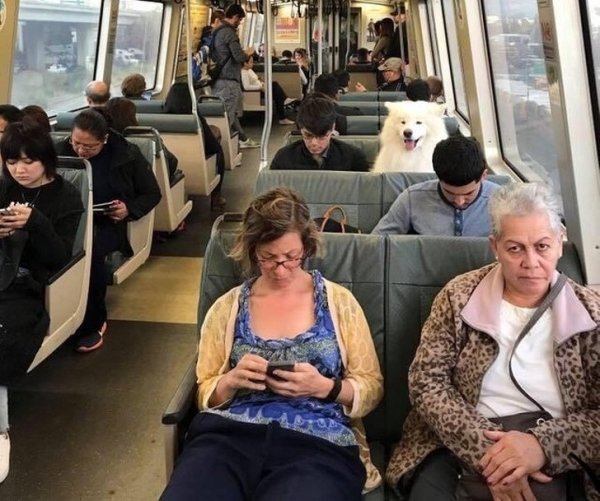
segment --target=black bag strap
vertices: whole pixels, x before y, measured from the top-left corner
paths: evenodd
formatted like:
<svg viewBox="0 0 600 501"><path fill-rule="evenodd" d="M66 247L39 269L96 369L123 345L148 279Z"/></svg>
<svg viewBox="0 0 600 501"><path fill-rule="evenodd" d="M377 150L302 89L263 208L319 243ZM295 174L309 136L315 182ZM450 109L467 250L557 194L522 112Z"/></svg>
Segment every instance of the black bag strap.
<svg viewBox="0 0 600 501"><path fill-rule="evenodd" d="M515 378L512 367L512 360L518 346L531 329L549 307L560 292L567 280L567 276L561 273L555 283L551 288L549 292L521 331L511 351L509 359L509 373L511 380L517 389L529 400L543 412L547 412L545 408L540 404L530 395L522 387Z"/></svg>

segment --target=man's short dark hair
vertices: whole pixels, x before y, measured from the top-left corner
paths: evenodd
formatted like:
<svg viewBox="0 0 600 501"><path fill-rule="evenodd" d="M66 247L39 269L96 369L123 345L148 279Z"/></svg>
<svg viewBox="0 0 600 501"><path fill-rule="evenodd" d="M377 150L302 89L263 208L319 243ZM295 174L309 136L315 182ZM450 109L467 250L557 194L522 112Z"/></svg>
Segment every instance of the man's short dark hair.
<svg viewBox="0 0 600 501"><path fill-rule="evenodd" d="M330 73L323 73L317 77L314 83L314 91L321 93L336 100L340 87L338 80L336 76Z"/></svg>
<svg viewBox="0 0 600 501"><path fill-rule="evenodd" d="M330 99L310 94L302 102L298 110L296 121L299 129L305 129L312 134L319 136L323 136L333 128L336 120L336 111L334 103Z"/></svg>
<svg viewBox="0 0 600 501"><path fill-rule="evenodd" d="M24 115L24 113L17 107L13 105L9 104L0 105L0 118L4 119L6 122L11 123L21 121Z"/></svg>
<svg viewBox="0 0 600 501"><path fill-rule="evenodd" d="M420 79L414 79L407 85L406 90L406 95L409 100L414 101L430 101L431 96L430 89L428 84L426 80Z"/></svg>
<svg viewBox="0 0 600 501"><path fill-rule="evenodd" d="M210 25L214 24L216 20L223 20L225 16L225 13L220 9L216 9L212 11L210 19Z"/></svg>
<svg viewBox="0 0 600 501"><path fill-rule="evenodd" d="M432 160L434 170L440 180L449 185L458 187L467 185L472 182L476 182L480 180L486 169L486 161L482 150L476 139L470 137L460 136L453 136L439 142L434 149Z"/></svg>
<svg viewBox="0 0 600 501"><path fill-rule="evenodd" d="M289 50L283 50L281 54L282 57L290 58L291 59L293 55L291 51Z"/></svg>
<svg viewBox="0 0 600 501"><path fill-rule="evenodd" d="M240 19L245 18L245 12L241 5L237 4L232 4L226 9L225 14L225 18L234 18L232 17L238 16Z"/></svg>
<svg viewBox="0 0 600 501"><path fill-rule="evenodd" d="M341 69L336 71L335 70L334 74L337 78L339 87L342 88L348 87L350 80L350 75L348 71Z"/></svg>

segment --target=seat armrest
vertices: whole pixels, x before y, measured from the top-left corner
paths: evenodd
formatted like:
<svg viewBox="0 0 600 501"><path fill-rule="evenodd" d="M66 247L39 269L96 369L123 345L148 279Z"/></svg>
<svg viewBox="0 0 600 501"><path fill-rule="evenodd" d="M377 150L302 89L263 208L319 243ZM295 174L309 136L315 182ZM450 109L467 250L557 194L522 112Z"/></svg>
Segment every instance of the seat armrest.
<svg viewBox="0 0 600 501"><path fill-rule="evenodd" d="M45 285L50 285L56 281L78 262L83 259L85 255L85 251L81 249L77 254L73 255L67 264L62 268L50 277L49 277Z"/></svg>
<svg viewBox="0 0 600 501"><path fill-rule="evenodd" d="M187 370L176 391L162 417L162 423L166 425L172 425L180 423L184 419L190 408L193 404L197 386L196 381L196 365L197 355L195 355L191 361Z"/></svg>

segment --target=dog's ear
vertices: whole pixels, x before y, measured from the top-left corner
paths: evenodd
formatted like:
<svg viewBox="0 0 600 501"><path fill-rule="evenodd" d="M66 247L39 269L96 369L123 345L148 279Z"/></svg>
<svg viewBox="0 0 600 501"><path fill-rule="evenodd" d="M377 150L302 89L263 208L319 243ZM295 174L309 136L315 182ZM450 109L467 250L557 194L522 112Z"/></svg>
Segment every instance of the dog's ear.
<svg viewBox="0 0 600 501"><path fill-rule="evenodd" d="M435 115L440 117L444 116L444 115L446 111L446 104L440 104L433 102L429 104L430 108Z"/></svg>
<svg viewBox="0 0 600 501"><path fill-rule="evenodd" d="M393 111L397 111L399 107L398 104L400 103L396 102L393 102L387 101L385 102L384 103L385 107L391 112Z"/></svg>

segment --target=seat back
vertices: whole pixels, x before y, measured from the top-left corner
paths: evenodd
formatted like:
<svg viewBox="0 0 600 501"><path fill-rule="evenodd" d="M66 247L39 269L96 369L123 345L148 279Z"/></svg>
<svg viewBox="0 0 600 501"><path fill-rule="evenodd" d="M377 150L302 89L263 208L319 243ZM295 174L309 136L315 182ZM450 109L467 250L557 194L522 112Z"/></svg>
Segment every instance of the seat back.
<svg viewBox="0 0 600 501"><path fill-rule="evenodd" d="M349 64L346 68L350 76L349 89L354 89L357 83L361 84L369 91L377 93L378 84L377 81L377 76L371 65L353 65Z"/></svg>
<svg viewBox="0 0 600 501"><path fill-rule="evenodd" d="M373 235L323 234L323 257L311 259L307 264L307 269L319 269L325 278L347 287L354 295L361 305L369 324L381 365L384 359L384 295L385 237ZM227 257L234 240L234 232L216 230L212 235L205 253L201 282L198 315L198 323L201 325L207 311L217 298L242 281L239 266ZM384 410L381 405L364 421L370 439L384 439ZM220 223L220 217L215 223L216 228Z"/></svg>
<svg viewBox="0 0 600 501"><path fill-rule="evenodd" d="M189 194L206 195L211 193L218 183L220 178L216 171L216 155L206 159L205 154L203 135L196 116L192 114L179 115L175 114L152 114L147 113L135 115L140 126L147 126L158 130L167 148L178 158L180 170L184 171L186 188Z"/></svg>
<svg viewBox="0 0 600 501"><path fill-rule="evenodd" d="M278 82L281 87L284 91L287 97L297 99L302 99L302 92L298 66L295 64L284 65L272 64L272 80ZM254 70L258 77L264 81L264 64L255 64Z"/></svg>
<svg viewBox="0 0 600 501"><path fill-rule="evenodd" d="M199 101L197 104L198 113L204 117L209 125L213 125L220 129L221 135L221 144L223 149L225 160L225 168L230 171L241 165L242 159L242 155L239 149L239 136L238 132L231 132L231 129L226 109L223 101L220 97L203 95L199 97Z"/></svg>
<svg viewBox="0 0 600 501"><path fill-rule="evenodd" d="M373 102L402 101L407 99L405 92L390 92L370 91L365 92L351 92L340 95L340 100L342 105L344 101L357 101L362 102L369 101Z"/></svg>
<svg viewBox="0 0 600 501"><path fill-rule="evenodd" d="M154 224L155 207L145 215L137 220L128 222L127 227L128 239L133 251L133 255L124 261L118 259L114 260L115 265L112 270L112 284L117 285L121 283L125 280L138 268L147 260L150 254ZM140 150L144 157L148 162L150 171L156 176L155 159L155 146L153 138L141 137L128 137L128 142L136 145Z"/></svg>
<svg viewBox="0 0 600 501"><path fill-rule="evenodd" d="M164 113L164 100L160 100L132 100L136 107L136 113L142 114L145 113Z"/></svg>
<svg viewBox="0 0 600 501"><path fill-rule="evenodd" d="M494 261L494 256L486 238L399 235L388 237L388 246L386 270L386 293L385 379L386 439L389 444L396 442L400 437L402 426L410 408L408 392L408 371L419 343L422 325L429 315L434 298L441 288L457 275L476 269ZM582 283L581 267L574 245L567 241L563 248L563 255L557 267L577 282Z"/></svg>
<svg viewBox="0 0 600 501"><path fill-rule="evenodd" d="M59 112L56 117L56 122L54 126L54 131L71 131L73 126L73 122L75 118L81 111L75 111L73 112Z"/></svg>
<svg viewBox="0 0 600 501"><path fill-rule="evenodd" d="M357 227L364 232L369 232L377 223L381 217L380 206L380 179L377 173L361 172L325 171L313 172L290 170L269 170L265 169L259 173L255 188L256 195L279 186L286 186L299 192L304 198L311 212L313 218L321 217L326 210L333 205L340 205L346 213L350 225Z"/></svg>
<svg viewBox="0 0 600 501"><path fill-rule="evenodd" d="M155 172L161 193L161 199L159 203L155 208L154 231L173 232L190 212L192 208L192 202L187 200L184 187L185 175L178 171L180 175L176 176L176 179L171 180L167 161L165 157L161 138L157 130L150 127L128 127L124 132L124 136L129 140L136 138L144 138L152 140L154 145L155 167Z"/></svg>
<svg viewBox="0 0 600 501"><path fill-rule="evenodd" d="M347 135L378 135L382 129L386 116L346 116L347 124Z"/></svg>
<svg viewBox="0 0 600 501"><path fill-rule="evenodd" d="M58 172L64 179L74 185L80 192L84 210L80 220L74 241L71 261L49 280L45 290L45 306L50 318L48 333L29 368L29 372L46 358L74 333L81 323L85 314L89 285L92 250L93 217L92 204L92 183L91 166L87 160L69 157L59 157Z"/></svg>

